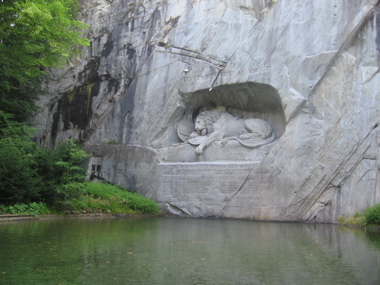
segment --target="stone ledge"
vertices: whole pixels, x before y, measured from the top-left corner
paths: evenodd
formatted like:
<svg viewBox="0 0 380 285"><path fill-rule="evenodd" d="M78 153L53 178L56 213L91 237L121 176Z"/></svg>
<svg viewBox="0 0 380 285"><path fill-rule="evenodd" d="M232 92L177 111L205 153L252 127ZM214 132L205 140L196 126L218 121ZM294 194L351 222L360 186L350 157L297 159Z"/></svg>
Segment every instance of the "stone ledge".
<svg viewBox="0 0 380 285"><path fill-rule="evenodd" d="M108 213L88 213L84 214L79 214L57 215L37 215L39 216L31 215L16 215L6 214L0 215L0 222L3 222L19 220L38 220L55 219L78 218L141 218L154 217L158 217L159 215L146 214L134 213Z"/></svg>
<svg viewBox="0 0 380 285"><path fill-rule="evenodd" d="M201 161L197 162L161 162L157 165L167 166L176 165L189 165L193 166L198 165L255 165L259 164L259 162L253 161Z"/></svg>
<svg viewBox="0 0 380 285"><path fill-rule="evenodd" d="M32 215L21 215L5 214L1 214L0 217L0 222L5 221L21 220L36 219L36 216Z"/></svg>

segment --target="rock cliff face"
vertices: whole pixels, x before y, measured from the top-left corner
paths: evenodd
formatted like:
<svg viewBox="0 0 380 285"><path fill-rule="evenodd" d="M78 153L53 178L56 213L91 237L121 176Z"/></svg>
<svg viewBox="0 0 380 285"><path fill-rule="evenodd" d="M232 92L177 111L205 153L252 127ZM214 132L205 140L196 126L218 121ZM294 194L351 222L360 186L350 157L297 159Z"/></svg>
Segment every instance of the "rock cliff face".
<svg viewBox="0 0 380 285"><path fill-rule="evenodd" d="M89 170L107 180L133 189L160 202L169 212L180 215L241 218L270 220L334 222L341 216L348 216L380 202L379 155L379 115L380 6L376 0L341 1L337 0L306 1L302 0L207 0L187 1L167 0L159 1L137 0L83 0L82 20L91 25L87 35L93 42L79 58L73 58L68 69L53 72L55 81L47 85L48 93L40 102L43 111L34 119L40 126L39 142L50 147L69 136L84 141L87 150L95 156L89 161ZM204 129L195 127L202 114L214 114L207 117L209 127ZM244 140L255 147L246 147L239 141ZM260 122L251 128L251 122Z"/></svg>

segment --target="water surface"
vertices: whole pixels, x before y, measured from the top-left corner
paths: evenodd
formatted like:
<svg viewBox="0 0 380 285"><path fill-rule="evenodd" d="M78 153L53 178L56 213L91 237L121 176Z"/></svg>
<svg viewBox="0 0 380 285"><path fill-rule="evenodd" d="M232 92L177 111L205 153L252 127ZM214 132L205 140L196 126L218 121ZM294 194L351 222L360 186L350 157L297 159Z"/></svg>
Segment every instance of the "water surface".
<svg viewBox="0 0 380 285"><path fill-rule="evenodd" d="M70 219L8 222L0 224L0 284L177 284L380 284L380 233L376 233L330 225L287 223L264 223L248 221L165 218L121 219Z"/></svg>

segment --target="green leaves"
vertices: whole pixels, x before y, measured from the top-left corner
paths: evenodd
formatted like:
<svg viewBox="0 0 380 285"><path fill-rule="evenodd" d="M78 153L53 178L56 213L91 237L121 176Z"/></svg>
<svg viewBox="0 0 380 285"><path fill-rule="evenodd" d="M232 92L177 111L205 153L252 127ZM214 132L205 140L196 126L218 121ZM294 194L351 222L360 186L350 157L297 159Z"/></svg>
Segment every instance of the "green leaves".
<svg viewBox="0 0 380 285"><path fill-rule="evenodd" d="M35 151L35 146L33 142L17 137L5 137L0 140L0 203L8 204L22 202L27 203L38 199L39 188L41 181L37 173L32 155Z"/></svg>
<svg viewBox="0 0 380 285"><path fill-rule="evenodd" d="M83 30L89 26L79 21L75 20L71 12L71 7L77 2L73 1L61 1L26 0L22 1L13 1L13 5L9 6L2 4L0 10L0 17L5 20L1 25L4 31L0 34L2 41L1 50L8 55L15 55L20 56L15 58L8 56L8 60L17 63L17 67L27 67L22 69L28 76L36 77L45 72L38 67L57 67L66 63L67 59L74 53L79 53L78 47L81 45L89 45L89 40L81 37Z"/></svg>
<svg viewBox="0 0 380 285"><path fill-rule="evenodd" d="M75 15L78 8L76 0L65 0L61 1L49 0L24 0L20 1L8 0L0 3L0 109L4 111L15 115L15 119L24 120L36 110L34 100L41 94L40 81L42 76L46 76L46 68L63 66L75 54L79 53L79 47L89 45L89 40L82 37L83 30L89 26L75 19Z"/></svg>
<svg viewBox="0 0 380 285"><path fill-rule="evenodd" d="M89 45L89 40L82 37L83 30L88 26L76 19L76 15L79 8L77 0L5 0L0 2L0 158L0 203L8 204L36 202L40 201L50 203L55 203L60 200L71 199L79 195L84 187L80 183L84 180L85 172L81 165L87 154L77 146L74 141L65 142L54 151L45 150L31 141L32 128L22 123L38 109L35 105L35 101L42 92L41 83L46 76L48 68L60 67L65 64L72 55L79 53L80 45Z"/></svg>
<svg viewBox="0 0 380 285"><path fill-rule="evenodd" d="M62 201L75 198L82 194L84 188L83 184L85 177L85 170L82 166L83 161L89 156L71 139L63 143L55 150L46 150L27 139L27 134L29 130L24 126L26 130L21 132L16 126L16 130L12 130L12 127L8 127L2 130L5 135L0 139L0 182L0 203L8 205L20 203L41 202L45 202L51 204L55 204Z"/></svg>
<svg viewBox="0 0 380 285"><path fill-rule="evenodd" d="M56 204L66 200L74 199L83 193L84 186L82 184L85 179L85 170L82 166L83 161L88 157L88 154L77 145L74 140L71 139L64 142L59 145L56 150L50 151L46 151L41 158L42 158L39 164L39 174L47 181L48 186L41 194L44 201L50 204Z"/></svg>
<svg viewBox="0 0 380 285"><path fill-rule="evenodd" d="M366 226L371 225L380 225L380 204L378 204L373 207L368 208L365 212L365 224Z"/></svg>
<svg viewBox="0 0 380 285"><path fill-rule="evenodd" d="M25 204L17 204L9 206L3 205L0 204L0 208L2 213L18 214L39 215L49 214L49 210L46 204L41 202L40 203L32 202L33 203Z"/></svg>

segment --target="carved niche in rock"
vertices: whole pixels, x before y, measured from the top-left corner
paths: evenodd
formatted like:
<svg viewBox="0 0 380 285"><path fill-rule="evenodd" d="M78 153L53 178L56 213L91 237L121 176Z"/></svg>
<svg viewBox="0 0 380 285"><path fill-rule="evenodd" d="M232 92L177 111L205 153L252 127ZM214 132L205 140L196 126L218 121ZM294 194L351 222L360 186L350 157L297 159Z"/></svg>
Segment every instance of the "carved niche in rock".
<svg viewBox="0 0 380 285"><path fill-rule="evenodd" d="M187 93L180 93L180 101L179 108L173 117L174 124L168 125L168 129L162 137L164 139L169 138L170 146L159 148L160 161L169 163L184 162L255 162L259 163L263 160L274 145L275 141L281 137L285 130L286 124L281 98L276 89L271 85L252 82L221 85L216 87L211 90L205 89Z"/></svg>
<svg viewBox="0 0 380 285"><path fill-rule="evenodd" d="M240 145L249 148L256 148L270 143L274 141L276 137L274 132L268 122L264 120L256 118L242 119L238 118L223 110L215 108L211 110L201 112L196 118L194 126L195 131L186 136L183 132L182 125L179 125L178 134L181 139L193 145L198 146L195 150L196 155L202 155L203 151L214 142L220 141L220 146L223 147L231 140L237 141Z"/></svg>

